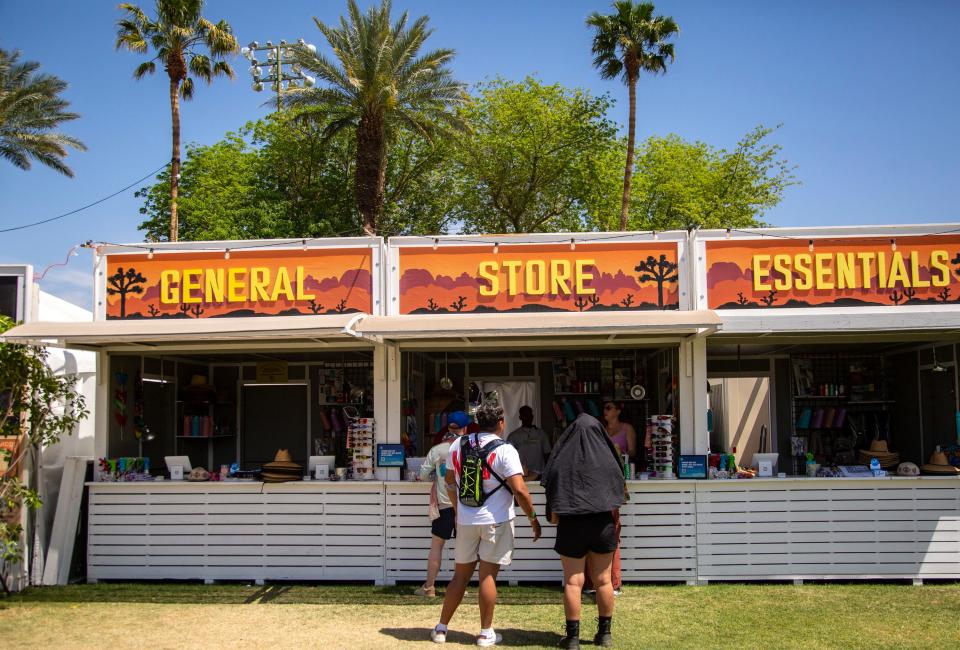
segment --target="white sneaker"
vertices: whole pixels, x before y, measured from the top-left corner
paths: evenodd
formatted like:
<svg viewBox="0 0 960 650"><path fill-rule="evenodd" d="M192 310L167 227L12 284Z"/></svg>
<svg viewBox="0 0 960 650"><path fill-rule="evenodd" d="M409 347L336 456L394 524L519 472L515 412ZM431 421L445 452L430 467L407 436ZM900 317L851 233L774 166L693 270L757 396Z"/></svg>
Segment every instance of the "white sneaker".
<svg viewBox="0 0 960 650"><path fill-rule="evenodd" d="M431 630L431 640L435 643L446 643L446 630L440 631L436 627Z"/></svg>
<svg viewBox="0 0 960 650"><path fill-rule="evenodd" d="M493 637L481 635L477 637L477 641L476 642L477 646L488 647L500 644L502 641L502 636L495 632Z"/></svg>

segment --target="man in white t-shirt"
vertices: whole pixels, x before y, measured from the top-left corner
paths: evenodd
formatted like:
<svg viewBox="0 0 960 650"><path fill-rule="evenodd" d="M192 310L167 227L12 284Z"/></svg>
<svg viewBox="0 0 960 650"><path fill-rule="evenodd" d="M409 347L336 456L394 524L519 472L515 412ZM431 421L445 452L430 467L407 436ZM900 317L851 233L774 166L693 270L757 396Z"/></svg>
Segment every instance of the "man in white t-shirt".
<svg viewBox="0 0 960 650"><path fill-rule="evenodd" d="M480 507L470 507L459 502L458 491L462 467L462 444L483 446L502 437L504 429L503 409L498 405L486 403L481 405L475 416L480 432L463 436L453 441L448 452L446 479L448 493L457 515L457 532L455 544L455 574L447 588L439 623L431 633L432 641L445 643L448 624L462 600L466 588L479 562L479 600L481 631L477 639L477 646L494 646L501 640L491 626L497 596L496 579L500 567L510 565L514 543L514 497L530 521L535 541L540 538L540 525L522 474L523 470L516 449L508 444L501 444L492 451L487 459L488 470L484 470L482 488L486 498Z"/></svg>

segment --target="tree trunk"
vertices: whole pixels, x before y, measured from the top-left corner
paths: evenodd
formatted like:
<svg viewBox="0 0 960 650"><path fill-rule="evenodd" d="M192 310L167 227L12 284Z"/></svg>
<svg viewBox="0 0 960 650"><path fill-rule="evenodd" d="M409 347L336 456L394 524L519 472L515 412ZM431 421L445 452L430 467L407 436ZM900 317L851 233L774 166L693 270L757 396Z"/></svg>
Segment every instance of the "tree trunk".
<svg viewBox="0 0 960 650"><path fill-rule="evenodd" d="M171 75L170 80L170 99L172 122L172 151L170 181L170 222L169 241L174 242L178 241L178 232L179 226L177 208L180 168L180 113L178 92L180 80Z"/></svg>
<svg viewBox="0 0 960 650"><path fill-rule="evenodd" d="M357 155L355 177L356 206L361 216L364 233L372 236L377 234L384 203L385 179L385 138L383 120L380 115L370 115L362 117L357 129Z"/></svg>
<svg viewBox="0 0 960 650"><path fill-rule="evenodd" d="M634 156L636 117L636 95L637 75L629 74L628 79L629 111L628 124L628 138L621 210L620 221L620 231L626 231L629 208Z"/></svg>

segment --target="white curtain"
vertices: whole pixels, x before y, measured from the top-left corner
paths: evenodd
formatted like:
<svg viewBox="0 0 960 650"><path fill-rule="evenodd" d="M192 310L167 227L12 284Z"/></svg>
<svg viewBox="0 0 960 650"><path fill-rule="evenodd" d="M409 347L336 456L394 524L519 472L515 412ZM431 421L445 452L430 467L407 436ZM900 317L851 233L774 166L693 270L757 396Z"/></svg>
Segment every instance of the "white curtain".
<svg viewBox="0 0 960 650"><path fill-rule="evenodd" d="M521 425L518 413L520 407L527 405L533 409L534 417L534 423L538 426L542 426L539 421L540 413L539 394L536 383L532 381L488 381L476 380L483 392L497 391L505 413L505 436Z"/></svg>

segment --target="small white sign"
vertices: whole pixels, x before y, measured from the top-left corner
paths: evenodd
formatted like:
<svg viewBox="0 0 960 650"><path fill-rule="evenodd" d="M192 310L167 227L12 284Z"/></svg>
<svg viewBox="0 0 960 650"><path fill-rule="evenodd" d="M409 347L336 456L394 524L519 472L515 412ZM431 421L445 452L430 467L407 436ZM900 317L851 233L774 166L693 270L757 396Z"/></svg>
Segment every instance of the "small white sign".
<svg viewBox="0 0 960 650"><path fill-rule="evenodd" d="M171 480L183 480L183 466L178 465L174 465L169 468L170 470Z"/></svg>
<svg viewBox="0 0 960 650"><path fill-rule="evenodd" d="M764 460L758 463L758 475L761 477L770 477L773 475L772 468L772 462Z"/></svg>
<svg viewBox="0 0 960 650"><path fill-rule="evenodd" d="M325 464L318 464L315 468L315 478L318 480L327 480L329 477L329 466Z"/></svg>

